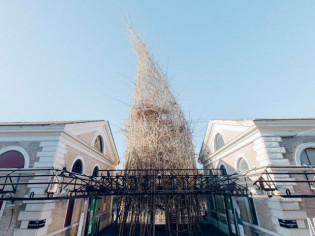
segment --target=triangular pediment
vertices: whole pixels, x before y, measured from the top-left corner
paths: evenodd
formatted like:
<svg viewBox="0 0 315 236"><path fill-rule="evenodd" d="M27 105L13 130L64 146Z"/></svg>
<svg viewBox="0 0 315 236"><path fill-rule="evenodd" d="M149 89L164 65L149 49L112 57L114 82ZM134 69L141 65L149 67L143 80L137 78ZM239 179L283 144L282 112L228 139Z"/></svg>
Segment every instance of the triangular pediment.
<svg viewBox="0 0 315 236"><path fill-rule="evenodd" d="M65 128L66 131L70 133L78 139L93 148L94 146L95 141L98 136L102 136L104 148L103 153L104 156L109 159L113 162L117 164L120 162L119 157L114 140L110 127L109 122L107 121L95 121L97 122L86 123L72 124L68 124Z"/></svg>
<svg viewBox="0 0 315 236"><path fill-rule="evenodd" d="M222 137L224 144L226 144L240 135L245 131L254 125L254 124L253 120L247 119L240 119L238 120L210 120L208 124L205 136L203 142L201 151L200 155L207 155L211 154L215 152L215 138L219 133Z"/></svg>

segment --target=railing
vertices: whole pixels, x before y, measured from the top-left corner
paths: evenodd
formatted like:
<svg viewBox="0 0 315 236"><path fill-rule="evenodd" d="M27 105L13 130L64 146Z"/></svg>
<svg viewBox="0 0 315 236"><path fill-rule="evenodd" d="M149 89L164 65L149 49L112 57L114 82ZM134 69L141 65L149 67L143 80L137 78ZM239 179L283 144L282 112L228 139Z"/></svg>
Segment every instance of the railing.
<svg viewBox="0 0 315 236"><path fill-rule="evenodd" d="M121 195L184 195L188 194L215 195L226 195L241 196L256 195L272 197L314 197L315 171L315 167L272 166L263 167L250 170L245 173L236 173L232 175L213 175L208 173L220 173L219 169L180 169L118 170L99 170L98 176L88 176L83 174L73 173L63 169L62 170L50 168L36 169L38 168L20 169L0 169L0 200L40 200L55 199L86 198L92 196ZM298 193L301 186L297 186L294 192L291 187L297 183L306 184L303 188L303 193ZM39 191L31 191L36 188Z"/></svg>
<svg viewBox="0 0 315 236"><path fill-rule="evenodd" d="M264 194L270 197L298 198L315 198L315 193L314 189L315 183L315 166L265 166L267 167L255 168L239 175L239 179L238 184L244 185L245 184L249 190L250 195L260 195Z"/></svg>

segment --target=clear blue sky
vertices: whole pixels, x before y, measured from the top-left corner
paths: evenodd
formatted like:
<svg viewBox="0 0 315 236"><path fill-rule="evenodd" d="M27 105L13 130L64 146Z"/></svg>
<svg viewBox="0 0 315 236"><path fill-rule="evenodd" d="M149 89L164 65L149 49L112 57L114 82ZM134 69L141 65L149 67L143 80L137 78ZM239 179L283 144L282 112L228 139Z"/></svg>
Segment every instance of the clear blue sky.
<svg viewBox="0 0 315 236"><path fill-rule="evenodd" d="M68 1L60 0L42 1L26 0L22 1L0 0L0 121L27 121L105 119L110 121L120 156L123 156L125 141L120 131L126 123L136 69L136 58L128 39L126 29L126 19L129 18L139 33L145 40L163 69L167 71L174 94L178 96L187 117L195 123L194 133L196 149L198 153L208 120L216 118L293 117L315 117L315 0L292 1L288 0L251 1L234 0L174 1L166 0L152 1L120 0Z"/></svg>

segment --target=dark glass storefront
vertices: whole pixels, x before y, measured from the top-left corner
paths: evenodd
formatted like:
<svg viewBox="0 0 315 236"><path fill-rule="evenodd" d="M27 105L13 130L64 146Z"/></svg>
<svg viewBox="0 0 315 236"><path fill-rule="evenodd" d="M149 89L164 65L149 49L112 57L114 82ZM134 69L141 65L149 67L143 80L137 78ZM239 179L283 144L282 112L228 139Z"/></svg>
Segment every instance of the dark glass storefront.
<svg viewBox="0 0 315 236"><path fill-rule="evenodd" d="M221 231L228 235L243 236L245 235L245 231L243 225L243 221L253 224L258 225L258 222L253 201L253 198L243 197L235 197L218 195L216 196L209 196L208 201L208 210L210 223Z"/></svg>

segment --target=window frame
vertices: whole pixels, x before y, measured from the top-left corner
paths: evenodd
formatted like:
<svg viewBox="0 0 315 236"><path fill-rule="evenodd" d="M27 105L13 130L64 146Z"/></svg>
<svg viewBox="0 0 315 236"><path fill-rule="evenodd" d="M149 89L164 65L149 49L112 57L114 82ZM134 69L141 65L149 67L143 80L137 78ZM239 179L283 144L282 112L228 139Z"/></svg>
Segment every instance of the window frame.
<svg viewBox="0 0 315 236"><path fill-rule="evenodd" d="M100 153L104 153L104 140L102 136L101 135L97 135L96 139L95 137L93 148ZM100 143L100 149L96 148L95 144L96 144L97 141L101 142Z"/></svg>
<svg viewBox="0 0 315 236"><path fill-rule="evenodd" d="M0 148L0 155L1 155L7 152L12 151L16 151L20 153L21 153L24 158L24 167L22 168L29 168L30 162L30 158L28 152L23 148L19 146L9 146L5 147L4 146L1 150ZM0 221L2 217L3 216L4 210L6 206L6 202L8 201L2 201L2 204L0 210Z"/></svg>
<svg viewBox="0 0 315 236"><path fill-rule="evenodd" d="M85 172L85 164L84 160L81 156L77 156L73 161L71 165L71 167L69 171L73 172L72 171L73 167L76 161L79 160L81 161L82 165L82 173L80 174L84 174Z"/></svg>
<svg viewBox="0 0 315 236"><path fill-rule="evenodd" d="M68 227L71 226L74 209L75 209L76 199L72 198L73 199L68 199L67 203L67 207L65 213L64 220L64 224L63 222L64 227ZM75 172L75 173L84 175L83 174L85 173L85 167L84 160L80 155L73 160L71 167L71 173L73 169L75 163L80 160L82 167L82 173L79 173Z"/></svg>
<svg viewBox="0 0 315 236"><path fill-rule="evenodd" d="M99 177L99 172L100 168L98 164L95 164L97 165L93 165L95 166L93 167L91 175L94 177ZM98 175L96 176L94 176L94 171L97 167L98 171Z"/></svg>
<svg viewBox="0 0 315 236"><path fill-rule="evenodd" d="M30 158L28 152L23 148L19 146L8 146L6 147L5 147L1 149L0 150L0 155L9 151L15 151L19 152L23 155L24 159L24 168L29 168L30 162Z"/></svg>
<svg viewBox="0 0 315 236"><path fill-rule="evenodd" d="M219 167L218 170L219 168L218 173L219 171L218 175L221 176L228 175L228 170L225 164L223 163L221 163L217 166ZM222 174L221 166L222 167L224 167L226 174Z"/></svg>
<svg viewBox="0 0 315 236"><path fill-rule="evenodd" d="M295 153L295 161L296 165L301 166L302 166L301 160L301 156L304 150L308 148L314 148L315 150L315 142L307 142L309 143L304 143L300 145L297 149Z"/></svg>
<svg viewBox="0 0 315 236"><path fill-rule="evenodd" d="M107 137L106 133L102 130L98 130L100 131L95 132L92 139L90 144L92 148L100 154L106 155L105 154L107 150L105 138ZM99 150L95 149L95 143L97 139L100 136L102 140L102 148L103 148L102 152L99 152Z"/></svg>
<svg viewBox="0 0 315 236"><path fill-rule="evenodd" d="M247 163L248 169L249 170L251 170L251 167L247 159L244 155L239 155L237 159L236 157L235 165L235 169L239 172L241 173L240 169L239 168L239 164L242 159ZM242 172L244 172L243 170Z"/></svg>
<svg viewBox="0 0 315 236"><path fill-rule="evenodd" d="M219 150L224 146L225 146L225 142L222 134L221 133L217 133L215 136L214 141L214 152L218 151ZM221 146L219 145L218 144L218 138L220 137L222 142ZM219 146L221 147L218 147Z"/></svg>

